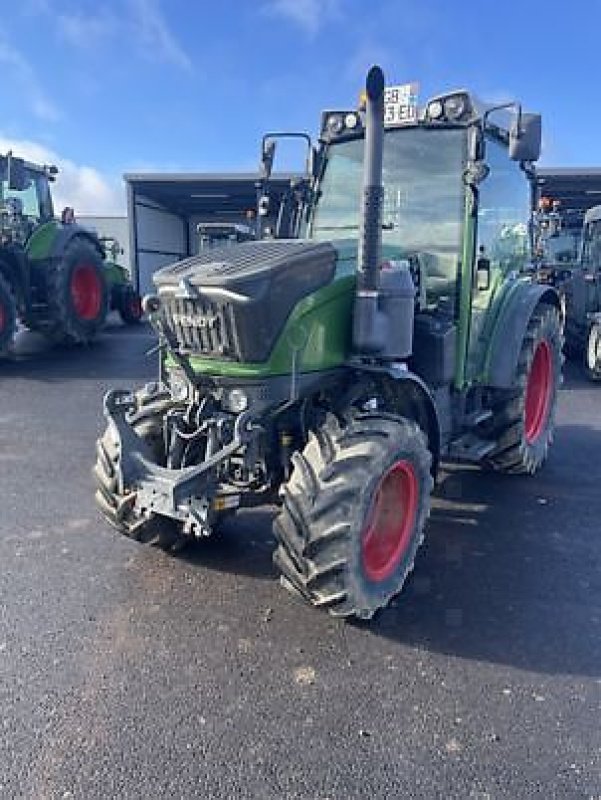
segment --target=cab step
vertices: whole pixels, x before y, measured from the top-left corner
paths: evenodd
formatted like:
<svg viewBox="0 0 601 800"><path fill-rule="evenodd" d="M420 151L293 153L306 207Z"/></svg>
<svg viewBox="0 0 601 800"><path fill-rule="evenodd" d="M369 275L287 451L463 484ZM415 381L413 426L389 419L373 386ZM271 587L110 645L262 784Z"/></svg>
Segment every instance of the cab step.
<svg viewBox="0 0 601 800"><path fill-rule="evenodd" d="M452 442L450 448L450 456L458 461L472 463L480 463L495 450L496 444L494 441L486 440L479 437L473 433L469 432Z"/></svg>

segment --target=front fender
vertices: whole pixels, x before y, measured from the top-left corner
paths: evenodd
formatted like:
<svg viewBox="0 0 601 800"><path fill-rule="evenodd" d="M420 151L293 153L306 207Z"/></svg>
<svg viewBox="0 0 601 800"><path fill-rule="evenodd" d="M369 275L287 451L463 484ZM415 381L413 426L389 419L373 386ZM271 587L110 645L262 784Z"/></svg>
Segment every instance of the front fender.
<svg viewBox="0 0 601 800"><path fill-rule="evenodd" d="M104 260L104 251L97 237L89 230L77 224L63 224L53 221L44 224L32 234L27 244L27 256L32 260L44 260L50 258L61 258L69 243L76 237L90 243L98 252L100 257Z"/></svg>
<svg viewBox="0 0 601 800"><path fill-rule="evenodd" d="M52 249L49 255L55 258L60 258L71 241L76 238L85 240L95 248L103 261L104 259L104 251L102 246L96 235L89 230L77 224L58 225L56 236L53 242Z"/></svg>
<svg viewBox="0 0 601 800"><path fill-rule="evenodd" d="M559 293L552 287L524 281L516 283L513 291L507 293L496 319L486 357L484 383L490 387L506 389L513 388L517 365L527 326L536 307L542 303L554 306L561 313Z"/></svg>
<svg viewBox="0 0 601 800"><path fill-rule="evenodd" d="M387 382L387 389L392 393L392 398L396 413L415 420L427 436L429 448L432 455L432 476L436 478L440 462L441 450L441 425L440 418L436 403L428 386L418 375L399 365L390 364L376 366L362 365L360 370L376 376Z"/></svg>

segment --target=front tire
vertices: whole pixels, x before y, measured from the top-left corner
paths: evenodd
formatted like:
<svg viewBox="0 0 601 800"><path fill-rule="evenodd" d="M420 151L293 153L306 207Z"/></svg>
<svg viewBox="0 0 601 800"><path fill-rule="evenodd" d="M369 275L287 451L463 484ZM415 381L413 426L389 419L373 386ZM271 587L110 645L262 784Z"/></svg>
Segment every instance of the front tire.
<svg viewBox="0 0 601 800"><path fill-rule="evenodd" d="M591 323L588 329L584 349L584 366L586 374L589 380L594 381L601 381L601 322L596 321Z"/></svg>
<svg viewBox="0 0 601 800"><path fill-rule="evenodd" d="M96 461L93 471L96 487L95 498L98 509L107 522L122 534L139 542L156 544L164 550L179 550L188 539L181 532L178 525L175 521L164 519L137 517L133 511L135 496L124 489L121 485L119 471L120 453L117 439L110 423L96 444ZM131 413L130 422L138 436L150 446L158 463L162 463L165 455L162 433L163 416L174 404L168 392L149 391L146 387L136 394L136 409Z"/></svg>
<svg viewBox="0 0 601 800"><path fill-rule="evenodd" d="M16 330L16 306L13 294L8 283L0 273L0 353L5 352L13 341Z"/></svg>
<svg viewBox="0 0 601 800"><path fill-rule="evenodd" d="M423 531L429 512L432 486L431 459L425 435L413 421L390 415L352 413L342 423L330 413L321 427L311 435L305 449L293 457L294 468L290 480L283 488L283 507L273 526L278 545L273 558L287 585L314 605L327 608L332 615L368 619L400 592L413 565L416 552L423 539Z"/></svg>
<svg viewBox="0 0 601 800"><path fill-rule="evenodd" d="M494 412L492 436L496 439L496 447L487 464L495 470L509 474L535 473L545 461L553 438L557 397L562 378L561 371L563 360L562 349L563 341L559 311L553 306L540 305L533 313L526 330L516 370L515 382L516 390L501 400Z"/></svg>

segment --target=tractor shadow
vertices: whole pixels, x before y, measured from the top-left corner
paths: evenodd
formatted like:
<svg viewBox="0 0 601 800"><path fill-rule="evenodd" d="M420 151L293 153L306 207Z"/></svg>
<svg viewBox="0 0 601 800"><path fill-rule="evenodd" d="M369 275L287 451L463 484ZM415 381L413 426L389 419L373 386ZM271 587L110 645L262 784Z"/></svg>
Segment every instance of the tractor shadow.
<svg viewBox="0 0 601 800"><path fill-rule="evenodd" d="M560 427L551 459L537 477L502 476L467 467L448 466L433 499L433 506L424 544L416 558L415 570L401 595L369 624L349 623L358 634L381 636L405 645L462 658L552 674L601 675L601 540L598 534L601 515L600 469L601 431L582 426ZM274 604L281 589L275 582L277 574L270 558L275 544L271 532L272 508L244 512L226 523L216 537L185 549L178 557L200 569L238 574L274 581Z"/></svg>
<svg viewBox="0 0 601 800"><path fill-rule="evenodd" d="M47 383L58 383L76 379L108 380L125 380L129 383L148 380L156 375L157 356L146 356L147 351L153 347L156 340L150 327L145 324L126 326L116 319L110 317L106 327L90 345L53 345L42 334L24 329L18 332L10 354L0 359L0 383L14 378L35 380Z"/></svg>
<svg viewBox="0 0 601 800"><path fill-rule="evenodd" d="M278 574L272 562L272 554L275 547L275 541L271 531L272 521L276 511L274 507L265 507L245 511L225 521L219 531L209 538L193 543L178 554L180 559L199 568L273 581L277 580Z"/></svg>
<svg viewBox="0 0 601 800"><path fill-rule="evenodd" d="M559 430L550 461L539 475L532 477L502 476L465 468L450 468L436 493L424 546L416 559L415 572L401 596L371 623L370 633L448 655L546 673L601 676L601 540L598 536L601 516L600 467L601 431L581 426L565 426Z"/></svg>
<svg viewBox="0 0 601 800"><path fill-rule="evenodd" d="M582 358L576 358L568 360L566 357L563 368L564 383L563 381L562 391L589 390L601 389L601 383L589 380L586 375L584 367L582 364Z"/></svg>

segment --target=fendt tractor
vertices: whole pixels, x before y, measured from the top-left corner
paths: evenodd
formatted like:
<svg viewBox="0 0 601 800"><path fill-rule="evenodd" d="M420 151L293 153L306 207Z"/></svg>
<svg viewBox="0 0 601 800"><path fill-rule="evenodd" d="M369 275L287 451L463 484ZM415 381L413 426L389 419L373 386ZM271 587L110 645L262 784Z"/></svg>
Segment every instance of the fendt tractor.
<svg viewBox="0 0 601 800"><path fill-rule="evenodd" d="M65 222L55 221L50 187L57 173L56 167L34 165L10 154L0 157L0 353L8 348L13 339L18 321L31 329L38 330L54 341L89 342L104 324L107 311L108 289L103 273L103 248L95 235L64 216Z"/></svg>
<svg viewBox="0 0 601 800"><path fill-rule="evenodd" d="M114 389L104 397L106 430L97 444L96 499L106 519L127 536L172 550L215 531L226 516L243 507L276 502L274 560L288 588L335 615L368 619L402 589L423 537L434 483L442 458L472 462L506 473L534 473L545 461L553 433L555 408L562 367L559 298L554 288L538 284L529 272L532 164L540 154L541 116L516 111L506 126L492 120L508 109L481 106L465 91L435 97L420 111L394 106L395 90L387 90L386 120L383 72L374 66L367 77L364 109L325 112L313 163L311 195L301 239L253 241L211 250L160 270L155 276L156 295L145 298L144 305L160 338L162 357L158 380L140 389Z"/></svg>
<svg viewBox="0 0 601 800"><path fill-rule="evenodd" d="M109 291L109 309L118 313L122 321L127 325L134 325L139 323L143 316L141 300L131 281L129 271L118 261L125 251L114 237L102 236L100 240L105 254L104 269L104 275Z"/></svg>
<svg viewBox="0 0 601 800"><path fill-rule="evenodd" d="M540 280L553 285L560 291L564 320L565 350L568 356L582 361L586 375L592 381L601 381L601 205L590 208L584 214L561 208L558 202L547 198L541 198L536 218L537 251L537 274Z"/></svg>

